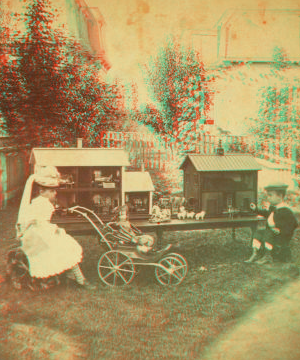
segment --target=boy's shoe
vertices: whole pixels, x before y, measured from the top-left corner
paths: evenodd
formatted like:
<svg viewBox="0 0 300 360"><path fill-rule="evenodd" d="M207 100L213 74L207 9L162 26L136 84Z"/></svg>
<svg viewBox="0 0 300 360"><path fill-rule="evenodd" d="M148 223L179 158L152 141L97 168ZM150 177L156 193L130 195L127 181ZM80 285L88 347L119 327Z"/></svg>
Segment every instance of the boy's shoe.
<svg viewBox="0 0 300 360"><path fill-rule="evenodd" d="M267 254L265 255L261 258L262 259L256 261L256 264L260 265L271 264L273 263L273 259L271 255L272 254Z"/></svg>
<svg viewBox="0 0 300 360"><path fill-rule="evenodd" d="M252 263L256 261L258 261L259 255L259 254L258 250L254 248L253 251L253 252L250 258L249 259L244 261L246 263Z"/></svg>
<svg viewBox="0 0 300 360"><path fill-rule="evenodd" d="M81 287L87 290L92 291L96 290L97 287L94 285L93 285L86 280L85 281L83 284L80 284Z"/></svg>

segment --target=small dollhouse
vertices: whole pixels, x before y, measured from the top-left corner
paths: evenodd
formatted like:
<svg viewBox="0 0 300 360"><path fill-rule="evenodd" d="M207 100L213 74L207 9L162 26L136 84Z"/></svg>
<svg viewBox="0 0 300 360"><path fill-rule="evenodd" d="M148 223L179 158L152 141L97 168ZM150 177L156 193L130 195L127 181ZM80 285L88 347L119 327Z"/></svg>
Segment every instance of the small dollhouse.
<svg viewBox="0 0 300 360"><path fill-rule="evenodd" d="M257 203L257 178L258 172L261 168L252 155L244 154L225 154L223 149L219 147L216 154L210 155L192 154L188 154L180 167L184 174L184 196L189 204L195 212L205 211L207 216L211 217L216 216L227 215L233 212L240 214L250 214L250 202Z"/></svg>
<svg viewBox="0 0 300 360"><path fill-rule="evenodd" d="M152 206L153 191L155 190L149 173L145 171L126 171L124 174L124 183L125 202L128 206L129 210L129 216L132 218L142 217L143 215L147 215L151 212Z"/></svg>

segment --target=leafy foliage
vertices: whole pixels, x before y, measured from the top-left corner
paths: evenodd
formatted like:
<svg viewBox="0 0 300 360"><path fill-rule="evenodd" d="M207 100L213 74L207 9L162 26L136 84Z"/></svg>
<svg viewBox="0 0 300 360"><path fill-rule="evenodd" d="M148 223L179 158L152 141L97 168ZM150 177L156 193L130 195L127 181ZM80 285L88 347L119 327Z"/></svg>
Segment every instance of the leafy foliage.
<svg viewBox="0 0 300 360"><path fill-rule="evenodd" d="M283 48L281 48L277 46L275 46L273 50L273 65L275 69L280 70L285 69L288 67L288 63L287 56Z"/></svg>
<svg viewBox="0 0 300 360"><path fill-rule="evenodd" d="M100 81L99 75L100 65L81 45L72 38L68 38L57 30L53 30L54 13L50 8L50 0L32 0L28 5L23 20L27 26L24 34L14 34L11 40L11 46L18 60L7 62L1 62L0 105L5 121L2 126L6 132L12 136L18 144L28 144L32 146L53 146L70 145L78 135L84 138L89 145L95 142L96 135L99 130L115 129L120 127L119 122L123 115L120 105L121 94L116 84L109 85Z"/></svg>
<svg viewBox="0 0 300 360"><path fill-rule="evenodd" d="M160 104L164 118L164 125L163 132L171 132L178 129L178 122L194 122L205 123L205 113L210 105L211 99L207 83L206 75L203 64L199 59L198 55L194 50L181 46L172 39L165 46L161 48L157 56L150 61L149 66L145 67L148 89L154 100Z"/></svg>
<svg viewBox="0 0 300 360"><path fill-rule="evenodd" d="M299 110L297 107L297 96L298 88L295 86L283 86L280 88L270 86L261 90L261 103L257 119L252 120L251 132L257 136L260 140L267 139L275 139L280 136L281 141L285 143L293 141L299 141L300 128L298 123L299 117Z"/></svg>
<svg viewBox="0 0 300 360"><path fill-rule="evenodd" d="M137 110L134 112L135 120L139 122L144 124L153 131L157 133L162 133L165 131L164 124L164 120L162 112L149 103L145 107L138 111Z"/></svg>

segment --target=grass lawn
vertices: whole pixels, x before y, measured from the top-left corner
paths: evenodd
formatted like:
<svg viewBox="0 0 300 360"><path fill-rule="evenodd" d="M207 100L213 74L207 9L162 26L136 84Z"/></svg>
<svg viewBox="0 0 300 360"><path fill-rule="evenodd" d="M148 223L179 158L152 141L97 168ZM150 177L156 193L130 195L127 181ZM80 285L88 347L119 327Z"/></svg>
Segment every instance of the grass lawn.
<svg viewBox="0 0 300 360"><path fill-rule="evenodd" d="M250 229L241 229L236 231L236 242L231 241L231 230L217 230L165 233L163 243L180 244L175 251L185 256L189 265L189 271L185 280L180 286L168 288L160 286L155 280L153 267L141 268L129 287L113 289L101 283L97 274L97 262L102 251L95 236L77 238L84 250L84 259L82 269L91 282L98 285L96 292L88 292L70 285L66 287L61 285L43 292L19 291L13 289L3 282L0 285L0 359L6 360L15 359L29 360L40 359L70 360L85 359L93 360L108 359L132 360L137 359L200 359L202 350L223 332L227 330L246 314L255 305L268 301L270 295L282 288L284 284L294 280L295 276L290 267L275 265L271 267L248 265L243 262L250 254ZM17 207L12 206L6 211L0 211L1 247L0 275L4 275L5 255L14 241L14 229ZM300 265L300 230L297 230L292 243L293 254L295 263Z"/></svg>

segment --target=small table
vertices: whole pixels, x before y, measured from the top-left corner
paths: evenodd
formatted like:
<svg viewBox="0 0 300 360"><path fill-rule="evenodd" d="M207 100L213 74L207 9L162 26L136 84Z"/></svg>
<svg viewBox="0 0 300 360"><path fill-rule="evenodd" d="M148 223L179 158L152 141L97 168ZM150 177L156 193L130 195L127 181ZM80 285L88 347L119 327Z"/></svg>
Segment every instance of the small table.
<svg viewBox="0 0 300 360"><path fill-rule="evenodd" d="M255 215L253 216L247 216L230 218L226 217L209 218L202 220L197 221L195 220L185 220L173 219L169 222L161 223L150 223L144 220L138 220L134 222L134 225L138 227L141 231L146 232L155 232L157 236L158 243L161 243L164 230L165 231L185 231L198 230L211 229L232 228L232 236L235 241L235 228L241 228L246 227L251 228L252 238L257 227L259 222L264 221L264 218Z"/></svg>
<svg viewBox="0 0 300 360"><path fill-rule="evenodd" d="M136 220L131 222L144 233L156 233L159 245L161 244L164 231L185 231L198 230L211 229L232 228L232 235L235 240L235 228L251 227L252 237L259 223L265 220L263 217L255 215L252 216L236 216L232 218L225 217L207 218L203 220L185 220L173 219L169 222L155 223L151 223L147 220ZM59 226L64 228L66 232L72 235L85 235L94 234L95 230L89 222L82 218L75 218L62 217L56 219L55 223Z"/></svg>

